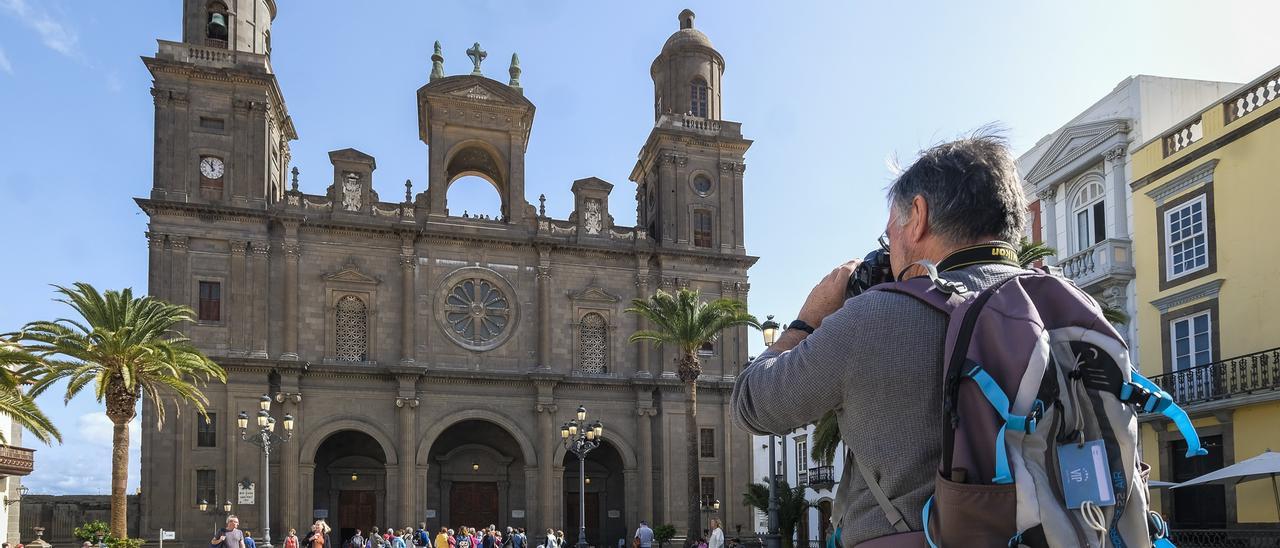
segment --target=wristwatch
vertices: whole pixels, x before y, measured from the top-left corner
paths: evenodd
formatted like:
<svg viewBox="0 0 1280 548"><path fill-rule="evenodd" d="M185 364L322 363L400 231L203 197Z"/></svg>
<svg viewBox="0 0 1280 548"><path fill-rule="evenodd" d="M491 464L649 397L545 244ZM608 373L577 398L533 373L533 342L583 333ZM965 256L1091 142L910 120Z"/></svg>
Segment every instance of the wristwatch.
<svg viewBox="0 0 1280 548"><path fill-rule="evenodd" d="M808 334L813 334L816 329L805 322L798 319L788 324L787 329L797 329L805 332Z"/></svg>

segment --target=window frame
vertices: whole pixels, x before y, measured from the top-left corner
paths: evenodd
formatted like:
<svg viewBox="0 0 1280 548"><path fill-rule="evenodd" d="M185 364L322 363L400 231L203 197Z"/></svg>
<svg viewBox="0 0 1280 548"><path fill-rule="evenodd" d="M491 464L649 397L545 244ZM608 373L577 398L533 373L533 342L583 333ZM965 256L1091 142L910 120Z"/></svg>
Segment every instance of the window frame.
<svg viewBox="0 0 1280 548"><path fill-rule="evenodd" d="M690 81L690 95L689 114L696 117L705 118L710 118L710 87L706 80L699 75Z"/></svg>
<svg viewBox="0 0 1280 548"><path fill-rule="evenodd" d="M1204 195L1198 195L1177 207L1164 211L1162 217L1162 226L1165 233L1165 245L1161 251L1166 255L1166 267L1165 272L1167 279L1173 280L1191 274L1208 267L1208 229L1205 211L1207 200ZM1193 241L1198 237L1204 237L1203 263L1186 268L1180 272L1173 271L1181 265L1173 258L1176 253L1175 248L1180 245L1189 244L1192 249L1198 247ZM1187 215L1194 215L1192 211L1197 205L1200 209L1200 230L1192 232L1190 236L1175 240L1173 234L1172 225L1175 216L1180 216L1185 211ZM1183 264L1189 262L1184 258Z"/></svg>
<svg viewBox="0 0 1280 548"><path fill-rule="evenodd" d="M222 291L222 280L206 279L202 278L197 280L196 294L197 302L196 313L197 311L197 323L210 324L219 324L223 321L221 301ZM205 299L204 294L204 287L211 286L216 289L217 294L216 298ZM214 308L212 317L206 317L206 302L211 302L211 306Z"/></svg>
<svg viewBox="0 0 1280 548"><path fill-rule="evenodd" d="M197 506L200 500L205 500L211 505L216 505L218 500L217 496L218 476L217 469L209 468L197 468L194 472L193 482L194 486L193 492L195 496L192 504ZM209 497L203 497L201 490L201 475L206 472L212 476L211 488Z"/></svg>
<svg viewBox="0 0 1280 548"><path fill-rule="evenodd" d="M1106 240L1106 189L1100 180L1091 176L1086 176L1087 178L1078 183L1071 196L1071 205L1073 228L1073 253L1079 253ZM1081 195L1096 188L1097 193L1086 200L1081 200ZM1081 215L1085 218L1087 226L1081 227L1080 223ZM1086 234L1080 231L1084 227ZM1085 241L1086 236L1088 240L1087 245Z"/></svg>
<svg viewBox="0 0 1280 548"><path fill-rule="evenodd" d="M1170 332L1169 358L1172 370L1177 371L1203 366L1213 363L1215 355L1212 340L1212 329L1214 322L1212 311L1207 310L1195 312L1180 316L1169 321L1168 328ZM1183 356L1178 352L1178 342L1182 339L1178 335L1178 326L1183 323L1187 324L1187 334L1188 352L1186 356L1189 360L1187 367L1181 369L1178 365L1178 359ZM1196 329L1195 323L1198 318L1205 318L1205 328L1203 332ZM1209 359L1203 363L1197 363L1196 355L1207 352ZM1205 340L1206 348L1200 348L1196 341L1202 334Z"/></svg>
<svg viewBox="0 0 1280 548"><path fill-rule="evenodd" d="M576 344L574 369L576 373L587 375L609 375L612 368L610 336L611 327L607 311L592 309L583 309L579 312L578 319L575 325L575 339ZM593 315L599 317L602 323L603 355L602 354L603 368L601 372L589 372L584 370L586 351L583 334L586 319Z"/></svg>
<svg viewBox="0 0 1280 548"><path fill-rule="evenodd" d="M709 503L717 499L716 493L717 485L716 476L701 476L699 484L699 495L700 502L704 505ZM708 492L707 487L710 486L710 491Z"/></svg>
<svg viewBox="0 0 1280 548"><path fill-rule="evenodd" d="M690 241L693 247L703 249L714 249L715 245L715 212L708 208L695 208L690 222L691 236ZM707 229L704 234L706 240L700 239L701 232L699 228L700 215L705 215L707 220ZM700 245L701 241L705 241L706 245Z"/></svg>
<svg viewBox="0 0 1280 548"><path fill-rule="evenodd" d="M1214 199L1213 182L1207 182L1199 187L1176 198L1157 206L1155 217L1158 253L1159 290L1163 291L1212 274L1217 272L1216 222L1214 210ZM1172 275L1172 246L1170 239L1168 220L1173 212L1179 211L1190 204L1203 200L1202 220L1204 226L1206 265L1176 275Z"/></svg>
<svg viewBox="0 0 1280 548"><path fill-rule="evenodd" d="M332 335L334 342L333 358L338 362L349 363L362 363L369 362L370 334L370 325L371 321L370 306L367 300L360 295L351 293L339 296L333 303L333 328ZM363 306L364 314L364 347L360 360L351 360L340 356L339 341L339 330L343 327L338 323L339 306L348 299L352 299L358 302Z"/></svg>
<svg viewBox="0 0 1280 548"><path fill-rule="evenodd" d="M207 411L209 418L207 422L204 416L196 412L195 429L195 447L201 449L214 448L218 448L218 413L211 411ZM207 445L203 443L205 435L210 436L212 443Z"/></svg>
<svg viewBox="0 0 1280 548"><path fill-rule="evenodd" d="M699 457L705 459L712 459L716 458L715 428L709 427L699 427ZM708 444L710 450L708 454Z"/></svg>
<svg viewBox="0 0 1280 548"><path fill-rule="evenodd" d="M1174 338L1173 326L1175 321L1196 316L1206 312L1209 314L1210 363L1222 356L1222 348L1220 339L1221 325L1221 316L1219 312L1219 299L1215 297L1188 306L1168 311L1160 316L1162 367L1162 372L1166 374L1175 372L1174 353Z"/></svg>

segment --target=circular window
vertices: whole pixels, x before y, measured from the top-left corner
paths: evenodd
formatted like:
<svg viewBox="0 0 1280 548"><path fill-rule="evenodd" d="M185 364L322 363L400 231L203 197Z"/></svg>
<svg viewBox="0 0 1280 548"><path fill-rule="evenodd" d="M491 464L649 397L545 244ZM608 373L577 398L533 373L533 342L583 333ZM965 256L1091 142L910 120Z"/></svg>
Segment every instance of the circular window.
<svg viewBox="0 0 1280 548"><path fill-rule="evenodd" d="M468 349L481 351L493 349L503 343L510 336L516 316L514 303L511 299L512 289L500 276L488 269L473 267L460 270L445 278L437 304L438 318L446 332L454 342Z"/></svg>
<svg viewBox="0 0 1280 548"><path fill-rule="evenodd" d="M696 193L702 196L706 196L710 194L712 190L712 182L707 176L699 174L693 180L693 188Z"/></svg>

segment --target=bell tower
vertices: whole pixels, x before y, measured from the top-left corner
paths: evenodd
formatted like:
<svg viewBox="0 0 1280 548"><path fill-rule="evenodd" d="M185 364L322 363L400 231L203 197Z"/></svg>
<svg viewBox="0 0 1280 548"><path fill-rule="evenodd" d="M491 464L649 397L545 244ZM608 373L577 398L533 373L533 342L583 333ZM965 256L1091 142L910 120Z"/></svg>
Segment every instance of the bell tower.
<svg viewBox="0 0 1280 548"><path fill-rule="evenodd" d="M668 39L650 67L654 88L655 123L629 178L637 184L637 221L660 246L694 251L745 254L743 231L743 156L752 142L742 137L740 123L722 119L722 79L724 60L706 35L694 27L695 13L687 9L678 14L679 28Z"/></svg>
<svg viewBox="0 0 1280 548"><path fill-rule="evenodd" d="M272 21L276 14L276 0L184 0L182 42L159 40L156 56L142 58L153 77L152 95L155 103L154 173L151 199L257 208L266 208L283 197L290 154L289 142L298 138L270 63Z"/></svg>

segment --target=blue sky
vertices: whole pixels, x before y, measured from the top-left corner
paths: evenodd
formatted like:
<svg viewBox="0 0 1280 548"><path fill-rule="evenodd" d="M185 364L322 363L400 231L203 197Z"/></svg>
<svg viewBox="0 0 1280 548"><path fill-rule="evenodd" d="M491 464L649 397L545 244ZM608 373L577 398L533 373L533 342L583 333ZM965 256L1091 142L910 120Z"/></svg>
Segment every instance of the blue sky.
<svg viewBox="0 0 1280 548"><path fill-rule="evenodd" d="M1273 30L1280 6L1266 1L1107 1L1037 2L642 2L386 1L363 3L283 0L273 30L273 61L299 134L292 151L304 192L323 193L330 150L353 146L378 158L373 183L384 199L397 200L407 177L422 191L428 150L417 138L414 91L428 79L432 41L442 41L447 75L471 71L464 51L478 40L489 53L484 73L505 83L511 52L520 53L525 93L538 107L527 158L527 199L546 193L549 214L562 219L570 213L572 180L594 175L616 184L610 207L618 224L634 224L633 185L626 179L653 121L649 65L687 6L725 58L724 118L742 122L744 134L756 142L747 155L747 246L761 260L751 272L751 311L789 319L814 283L836 264L870 250L885 221L883 194L893 157L907 164L918 149L993 121L1002 123L1019 154L1134 73L1245 82L1278 65ZM180 40L179 1L113 3L64 0L0 0L0 232L10 239L8 267L0 270L0 331L15 329L27 321L64 315L47 284L85 280L101 288L146 287L145 217L131 200L150 190L153 110L149 76L138 56L155 54L155 39ZM25 481L37 493L105 493L109 489L109 424L90 395L65 405L52 393L40 401L64 432L64 446L37 449L37 471ZM479 186L454 189L450 206L495 213L497 194ZM138 482L136 442L129 490Z"/></svg>

